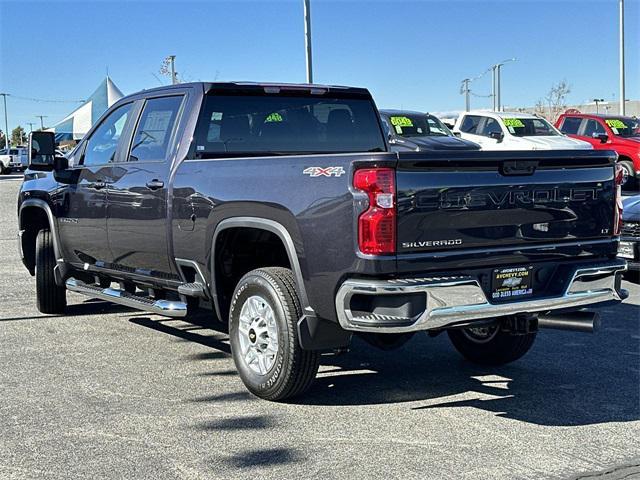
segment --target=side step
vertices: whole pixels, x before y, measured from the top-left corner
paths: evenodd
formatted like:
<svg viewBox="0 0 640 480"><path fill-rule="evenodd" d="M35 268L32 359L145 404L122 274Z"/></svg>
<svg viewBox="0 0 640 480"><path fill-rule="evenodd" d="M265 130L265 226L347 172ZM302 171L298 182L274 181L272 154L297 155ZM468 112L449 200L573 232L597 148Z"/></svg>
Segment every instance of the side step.
<svg viewBox="0 0 640 480"><path fill-rule="evenodd" d="M102 288L98 286L87 284L74 278L69 278L66 282L66 288L71 291L95 298L115 303L160 315L178 318L187 316L187 307L186 303L178 301L160 300L155 300L144 297L131 294L124 291L110 288Z"/></svg>

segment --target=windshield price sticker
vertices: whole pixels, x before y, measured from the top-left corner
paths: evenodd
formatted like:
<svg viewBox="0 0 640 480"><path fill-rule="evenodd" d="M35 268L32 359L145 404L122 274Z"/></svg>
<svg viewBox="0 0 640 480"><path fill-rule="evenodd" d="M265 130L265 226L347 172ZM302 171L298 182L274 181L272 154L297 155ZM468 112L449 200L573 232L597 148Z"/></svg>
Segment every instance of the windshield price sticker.
<svg viewBox="0 0 640 480"><path fill-rule="evenodd" d="M605 121L609 127L617 129L625 129L626 125L621 120L617 119L607 119Z"/></svg>
<svg viewBox="0 0 640 480"><path fill-rule="evenodd" d="M265 120L265 124L267 122L282 122L283 120L282 116L277 112L274 112L267 116Z"/></svg>
<svg viewBox="0 0 640 480"><path fill-rule="evenodd" d="M524 128L525 126L524 124L520 119L516 118L505 118L504 121L505 126L509 127L518 128Z"/></svg>
<svg viewBox="0 0 640 480"><path fill-rule="evenodd" d="M392 116L391 118L390 116L391 124L397 127L413 127L413 124L410 118L403 116Z"/></svg>

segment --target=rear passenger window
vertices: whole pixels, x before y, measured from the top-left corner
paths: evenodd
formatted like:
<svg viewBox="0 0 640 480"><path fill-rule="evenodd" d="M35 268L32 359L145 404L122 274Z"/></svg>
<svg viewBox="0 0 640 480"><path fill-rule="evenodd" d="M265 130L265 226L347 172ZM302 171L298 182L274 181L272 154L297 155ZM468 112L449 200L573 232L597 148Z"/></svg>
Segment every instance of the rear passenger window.
<svg viewBox="0 0 640 480"><path fill-rule="evenodd" d="M167 152L178 112L183 98L183 96L170 96L147 100L144 107L143 112L136 129L129 157L129 161L145 161L164 160L167 156Z"/></svg>
<svg viewBox="0 0 640 480"><path fill-rule="evenodd" d="M581 118L571 117L565 117L560 129L562 133L567 134L577 134L582 120Z"/></svg>
<svg viewBox="0 0 640 480"><path fill-rule="evenodd" d="M478 116L470 115L466 115L460 127L460 130L465 133L474 134L480 134L477 130L479 124L482 117Z"/></svg>

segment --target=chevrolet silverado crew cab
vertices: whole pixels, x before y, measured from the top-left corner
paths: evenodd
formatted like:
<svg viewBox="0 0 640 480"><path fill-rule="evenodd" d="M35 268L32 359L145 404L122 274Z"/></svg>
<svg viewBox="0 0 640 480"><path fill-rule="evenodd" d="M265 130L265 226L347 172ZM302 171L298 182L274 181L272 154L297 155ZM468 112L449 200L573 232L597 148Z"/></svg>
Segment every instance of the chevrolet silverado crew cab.
<svg viewBox="0 0 640 480"><path fill-rule="evenodd" d="M452 150L480 150L480 145L455 136L448 127L433 115L426 113L398 110L380 110L381 119L392 151L402 152L407 151Z"/></svg>
<svg viewBox="0 0 640 480"><path fill-rule="evenodd" d="M380 348L396 348L417 332L447 333L456 349L473 362L500 364L516 360L531 348L539 326L591 331L597 315L583 308L618 302L627 295L619 286L626 261L616 258L621 212L614 153L605 151L492 152L462 151L391 152L374 102L366 89L315 85L231 83L192 83L147 90L121 99L108 110L66 158L56 157L53 134L35 131L30 138L30 165L18 197L19 239L24 265L35 277L37 305L42 313L63 313L67 290L170 317L186 317L193 308L210 308L217 319L228 325L231 352L241 378L250 391L264 399L281 400L306 391L316 376L322 350L344 350L355 333Z"/></svg>
<svg viewBox="0 0 640 480"><path fill-rule="evenodd" d="M454 131L464 139L480 144L483 150L584 150L593 148L589 143L568 137L559 131L545 119L532 114L517 112L495 112L479 111L477 112L466 112L460 115L454 127Z"/></svg>

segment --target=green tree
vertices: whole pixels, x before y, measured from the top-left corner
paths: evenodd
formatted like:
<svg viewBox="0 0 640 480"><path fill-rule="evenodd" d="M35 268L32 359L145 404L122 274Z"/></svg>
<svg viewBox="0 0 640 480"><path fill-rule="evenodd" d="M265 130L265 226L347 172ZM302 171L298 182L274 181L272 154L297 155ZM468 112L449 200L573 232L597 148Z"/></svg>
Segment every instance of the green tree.
<svg viewBox="0 0 640 480"><path fill-rule="evenodd" d="M11 137L11 144L14 146L22 145L27 142L26 141L27 139L25 130L20 126L18 126L12 130Z"/></svg>
<svg viewBox="0 0 640 480"><path fill-rule="evenodd" d="M0 149L4 149L6 147L5 140L5 135L3 131L1 129L0 131Z"/></svg>

